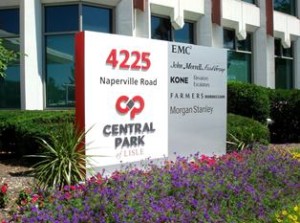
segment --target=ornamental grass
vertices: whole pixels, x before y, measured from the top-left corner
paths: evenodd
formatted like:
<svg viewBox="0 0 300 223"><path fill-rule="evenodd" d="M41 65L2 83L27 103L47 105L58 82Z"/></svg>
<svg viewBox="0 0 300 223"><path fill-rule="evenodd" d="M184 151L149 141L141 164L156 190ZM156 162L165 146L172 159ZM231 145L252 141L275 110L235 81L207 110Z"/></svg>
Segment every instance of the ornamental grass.
<svg viewBox="0 0 300 223"><path fill-rule="evenodd" d="M274 222L281 212L283 207L299 204L300 198L300 162L290 154L262 147L254 150L244 150L238 153L235 152L218 157L209 157L197 154L190 157L178 157L175 162L166 161L164 165L158 166L150 162L144 169L131 169L115 172L108 178L98 174L93 177L83 184L68 186L56 191L34 191L29 199L25 196L30 202L23 202L19 212L14 215L13 222L87 222L154 223L158 222L179 223L201 222L214 223L229 223L240 222L253 223Z"/></svg>

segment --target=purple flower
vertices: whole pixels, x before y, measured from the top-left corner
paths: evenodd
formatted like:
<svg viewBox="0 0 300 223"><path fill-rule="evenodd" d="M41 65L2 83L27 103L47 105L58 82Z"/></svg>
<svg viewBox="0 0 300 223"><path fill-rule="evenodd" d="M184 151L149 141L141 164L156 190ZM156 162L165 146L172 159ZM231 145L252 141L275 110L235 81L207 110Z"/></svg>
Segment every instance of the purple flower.
<svg viewBox="0 0 300 223"><path fill-rule="evenodd" d="M289 156L270 150L260 148L251 151L245 150L238 153L227 154L221 157L211 157L195 155L195 157L178 157L176 162L166 162L166 166L159 167L150 163L146 171L137 169L115 172L111 178L104 178L99 174L92 178L84 184L66 187L62 192L58 190L51 194L43 195L45 205L39 208L33 206L29 207L17 216L18 222L123 222L141 222L145 223L162 222L243 222L268 222L273 211L290 201L299 197L300 162L296 162Z"/></svg>

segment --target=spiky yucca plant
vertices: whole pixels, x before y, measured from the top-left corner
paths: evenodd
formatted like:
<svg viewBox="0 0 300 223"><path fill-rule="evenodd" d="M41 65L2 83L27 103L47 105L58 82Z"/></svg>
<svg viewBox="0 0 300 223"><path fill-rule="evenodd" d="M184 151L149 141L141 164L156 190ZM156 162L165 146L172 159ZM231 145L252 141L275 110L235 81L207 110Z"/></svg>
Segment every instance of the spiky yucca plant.
<svg viewBox="0 0 300 223"><path fill-rule="evenodd" d="M38 181L38 186L44 188L52 188L57 187L62 188L66 185L70 185L84 180L85 178L87 157L86 157L84 149L84 145L82 142L85 136L85 133L78 133L72 124L67 124L54 136L50 136L49 142L43 139L39 138L42 148L41 152L36 155L32 155L29 157L35 157L39 160L33 167L33 173L35 177Z"/></svg>

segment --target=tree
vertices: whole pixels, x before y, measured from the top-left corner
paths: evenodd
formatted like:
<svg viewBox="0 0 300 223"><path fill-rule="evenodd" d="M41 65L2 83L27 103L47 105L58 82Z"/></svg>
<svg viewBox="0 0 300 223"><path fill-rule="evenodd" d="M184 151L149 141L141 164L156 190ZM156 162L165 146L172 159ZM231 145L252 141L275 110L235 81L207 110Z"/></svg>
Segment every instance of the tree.
<svg viewBox="0 0 300 223"><path fill-rule="evenodd" d="M3 44L3 39L0 39L0 78L5 78L6 74L5 73L8 67L9 63L15 61L17 58L18 54L12 50L8 50Z"/></svg>

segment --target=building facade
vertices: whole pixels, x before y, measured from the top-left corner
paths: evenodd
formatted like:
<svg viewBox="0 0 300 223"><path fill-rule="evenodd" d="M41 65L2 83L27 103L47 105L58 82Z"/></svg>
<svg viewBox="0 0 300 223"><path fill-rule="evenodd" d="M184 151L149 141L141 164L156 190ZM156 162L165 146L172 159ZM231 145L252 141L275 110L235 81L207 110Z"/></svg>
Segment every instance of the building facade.
<svg viewBox="0 0 300 223"><path fill-rule="evenodd" d="M16 109L35 110L65 108L75 107L74 93L75 89L74 76L74 37L77 32L86 30L132 36L136 37L157 39L195 44L204 46L228 49L228 80L235 80L252 83L271 88L300 88L300 5L297 0L0 0L0 37L7 48L20 53L20 59L9 66L6 79L0 79L0 109Z"/></svg>

